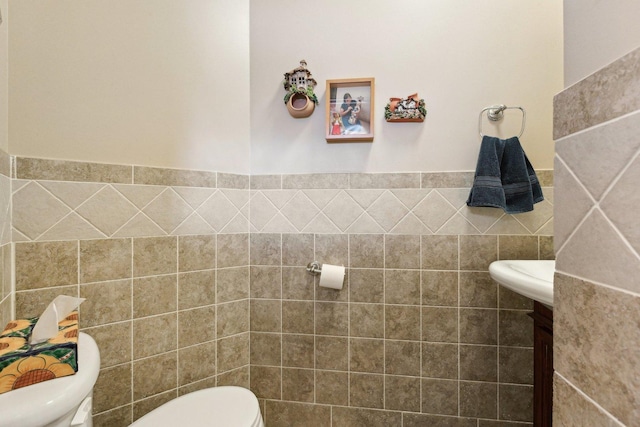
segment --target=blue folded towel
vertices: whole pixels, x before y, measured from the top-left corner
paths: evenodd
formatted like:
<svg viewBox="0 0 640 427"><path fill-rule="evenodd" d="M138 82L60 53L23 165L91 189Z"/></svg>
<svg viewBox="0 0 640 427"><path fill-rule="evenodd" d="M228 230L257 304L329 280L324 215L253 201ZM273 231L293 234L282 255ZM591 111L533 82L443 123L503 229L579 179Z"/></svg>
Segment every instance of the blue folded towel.
<svg viewBox="0 0 640 427"><path fill-rule="evenodd" d="M511 214L527 212L533 210L533 204L544 200L541 188L535 172L522 148L518 138L514 137L504 140L494 137L484 136L481 145L473 184L467 202L467 206L478 207L491 207L502 208L507 213Z"/></svg>

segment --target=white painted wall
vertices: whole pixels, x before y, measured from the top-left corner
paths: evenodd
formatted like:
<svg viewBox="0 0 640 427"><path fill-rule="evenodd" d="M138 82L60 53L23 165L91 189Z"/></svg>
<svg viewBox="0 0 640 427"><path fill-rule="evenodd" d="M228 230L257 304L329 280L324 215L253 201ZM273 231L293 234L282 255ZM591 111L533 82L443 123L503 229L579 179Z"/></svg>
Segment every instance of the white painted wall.
<svg viewBox="0 0 640 427"><path fill-rule="evenodd" d="M14 155L49 158L249 173L249 0L109 0L11 0L11 21L9 95L9 152ZM7 43L0 32L0 43Z"/></svg>
<svg viewBox="0 0 640 427"><path fill-rule="evenodd" d="M475 168L480 140L477 121L480 109L496 103L524 106L528 114L526 131L521 141L535 168L552 168L552 97L563 88L562 51L562 0L530 0L497 2L488 0L431 0L409 1L353 0L349 1L325 0L306 10L293 0L251 0L251 170L253 174L358 171L366 172L471 170ZM373 143L327 144L324 138L326 79L376 77L375 138ZM297 66L303 57L318 83L316 92L321 102L309 119L295 119L289 116L282 99L285 94L282 84L283 74ZM424 123L388 123L384 121L384 108L390 97L403 97L416 92L427 102L428 116ZM521 120L515 115L502 123L503 136L511 136L519 130Z"/></svg>
<svg viewBox="0 0 640 427"><path fill-rule="evenodd" d="M0 0L0 11L3 21L0 25L0 150L7 152L9 151L8 142L8 22L8 0Z"/></svg>
<svg viewBox="0 0 640 427"><path fill-rule="evenodd" d="M565 87L570 86L640 46L640 1L636 0L564 0L564 57Z"/></svg>

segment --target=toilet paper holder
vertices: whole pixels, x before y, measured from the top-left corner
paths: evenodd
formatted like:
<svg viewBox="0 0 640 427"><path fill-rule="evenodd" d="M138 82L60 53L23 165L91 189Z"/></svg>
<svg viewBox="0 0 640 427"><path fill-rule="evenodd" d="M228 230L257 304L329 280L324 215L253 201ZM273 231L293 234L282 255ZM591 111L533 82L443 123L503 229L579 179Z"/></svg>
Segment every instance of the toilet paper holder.
<svg viewBox="0 0 640 427"><path fill-rule="evenodd" d="M321 274L322 270L321 265L320 263L316 261L312 261L307 265L306 269L308 273L314 276L317 276Z"/></svg>

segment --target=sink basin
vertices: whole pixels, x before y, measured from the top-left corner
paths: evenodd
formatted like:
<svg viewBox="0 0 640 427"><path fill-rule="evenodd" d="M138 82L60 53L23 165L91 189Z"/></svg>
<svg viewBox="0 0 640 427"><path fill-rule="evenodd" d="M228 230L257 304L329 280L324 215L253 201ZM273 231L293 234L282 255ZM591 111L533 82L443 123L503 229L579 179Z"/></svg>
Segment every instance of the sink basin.
<svg viewBox="0 0 640 427"><path fill-rule="evenodd" d="M517 293L553 307L553 280L555 269L555 261L551 260L502 260L492 262L489 267L489 271L492 278L501 285Z"/></svg>

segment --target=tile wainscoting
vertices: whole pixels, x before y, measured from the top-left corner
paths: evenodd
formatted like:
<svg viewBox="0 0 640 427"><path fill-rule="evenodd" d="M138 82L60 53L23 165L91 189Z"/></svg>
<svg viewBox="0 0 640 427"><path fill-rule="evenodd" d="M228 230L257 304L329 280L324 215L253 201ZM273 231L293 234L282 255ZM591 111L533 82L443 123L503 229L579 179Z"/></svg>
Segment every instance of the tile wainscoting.
<svg viewBox="0 0 640 427"><path fill-rule="evenodd" d="M531 423L532 355L531 302L496 285L488 276L488 264L495 259L553 259L553 187L551 171L539 172L546 198L532 213L506 216L501 210L465 206L472 172L432 173L272 175L257 176L18 158L12 187L16 314L20 316L36 315L52 297L63 292L88 298L81 308L81 326L99 342L103 359L95 396L95 425L123 426L178 394L214 385L237 384L250 388L259 396L267 425L402 425L418 425L439 420L467 425L523 424ZM348 266L343 291L320 289L304 267L312 260Z"/></svg>

